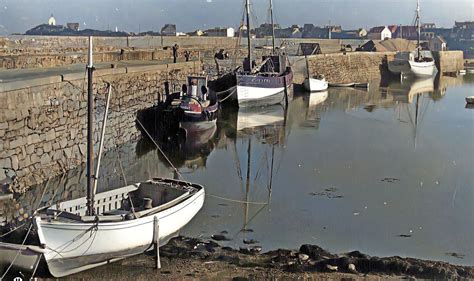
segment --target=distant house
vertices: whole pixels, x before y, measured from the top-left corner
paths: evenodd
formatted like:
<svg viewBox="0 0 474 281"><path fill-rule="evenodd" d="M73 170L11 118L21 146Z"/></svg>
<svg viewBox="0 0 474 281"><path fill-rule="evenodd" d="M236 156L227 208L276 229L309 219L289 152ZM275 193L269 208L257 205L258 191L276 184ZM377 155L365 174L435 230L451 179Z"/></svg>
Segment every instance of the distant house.
<svg viewBox="0 0 474 281"><path fill-rule="evenodd" d="M79 30L79 23L67 23L66 27L67 25L67 29L68 28L72 30L77 31Z"/></svg>
<svg viewBox="0 0 474 281"><path fill-rule="evenodd" d="M332 33L338 33L342 32L342 27L339 25L326 25L325 28L328 28L331 32Z"/></svg>
<svg viewBox="0 0 474 281"><path fill-rule="evenodd" d="M453 33L451 37L459 41L474 40L474 21L468 21L466 22L455 22L455 25L453 29Z"/></svg>
<svg viewBox="0 0 474 281"><path fill-rule="evenodd" d="M432 29L436 28L436 24L434 23L424 23L421 25L421 29Z"/></svg>
<svg viewBox="0 0 474 281"><path fill-rule="evenodd" d="M200 30L195 30L197 31L189 32L186 34L189 36L202 36L204 35L204 31Z"/></svg>
<svg viewBox="0 0 474 281"><path fill-rule="evenodd" d="M416 26L405 26L399 25L401 26L398 26L395 33L393 35L392 33L392 38L401 38L411 40L417 40L418 36L418 30Z"/></svg>
<svg viewBox="0 0 474 281"><path fill-rule="evenodd" d="M373 40L381 40L390 39L392 38L392 34L388 27L386 26L379 26L371 28L367 35L367 38Z"/></svg>
<svg viewBox="0 0 474 281"><path fill-rule="evenodd" d="M161 35L166 36L175 36L177 35L177 31L176 26L175 24L165 24L165 25L161 30Z"/></svg>
<svg viewBox="0 0 474 281"><path fill-rule="evenodd" d="M429 41L429 49L432 51L446 51L447 49L447 44L445 40L440 36L436 36Z"/></svg>
<svg viewBox="0 0 474 281"><path fill-rule="evenodd" d="M226 28L222 28L216 27L216 28L205 30L204 33L205 35L215 37L234 37L235 32L234 28L230 27Z"/></svg>
<svg viewBox="0 0 474 281"><path fill-rule="evenodd" d="M265 24L261 24L259 27L255 28L256 37L259 38L263 38L268 36L272 36L272 25L269 23L263 23ZM275 30L280 29L281 29L281 26L277 24L274 24L274 26Z"/></svg>
<svg viewBox="0 0 474 281"><path fill-rule="evenodd" d="M275 32L275 37L280 38L302 38L302 36L301 27L297 25L293 25L293 26L287 28L281 29L276 29Z"/></svg>
<svg viewBox="0 0 474 281"><path fill-rule="evenodd" d="M302 37L303 38L314 38L327 39L331 38L331 29L326 27L319 27L315 26L312 24L304 24L303 28Z"/></svg>
<svg viewBox="0 0 474 281"><path fill-rule="evenodd" d="M367 32L365 29L361 28L362 29L354 30L344 30L340 32L331 33L331 39L359 39L364 38L367 36Z"/></svg>

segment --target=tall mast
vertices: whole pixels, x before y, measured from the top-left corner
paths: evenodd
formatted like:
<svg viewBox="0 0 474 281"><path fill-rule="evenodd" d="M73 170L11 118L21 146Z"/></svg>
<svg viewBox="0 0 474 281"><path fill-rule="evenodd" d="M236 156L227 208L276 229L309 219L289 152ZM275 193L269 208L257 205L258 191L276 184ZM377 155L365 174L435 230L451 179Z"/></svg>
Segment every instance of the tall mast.
<svg viewBox="0 0 474 281"><path fill-rule="evenodd" d="M273 7L273 0L270 0L270 15L271 19L272 33L272 51L274 55L275 53L275 28L274 24Z"/></svg>
<svg viewBox="0 0 474 281"><path fill-rule="evenodd" d="M87 66L88 82L87 103L88 101L87 130L87 204L87 215L94 215L94 196L93 187L94 183L93 172L94 161L93 146L93 113L94 109L93 90L93 73L94 69L93 64L93 58L92 54L93 46L93 39L91 35L89 38L88 65Z"/></svg>
<svg viewBox="0 0 474 281"><path fill-rule="evenodd" d="M418 35L417 42L417 47L420 48L421 34L421 30L420 13L420 7L419 0L417 0L416 18L417 24L417 31Z"/></svg>
<svg viewBox="0 0 474 281"><path fill-rule="evenodd" d="M248 59L249 67L250 71L252 69L251 52L251 40L250 15L250 0L246 0L246 12L247 28L247 32L248 50Z"/></svg>

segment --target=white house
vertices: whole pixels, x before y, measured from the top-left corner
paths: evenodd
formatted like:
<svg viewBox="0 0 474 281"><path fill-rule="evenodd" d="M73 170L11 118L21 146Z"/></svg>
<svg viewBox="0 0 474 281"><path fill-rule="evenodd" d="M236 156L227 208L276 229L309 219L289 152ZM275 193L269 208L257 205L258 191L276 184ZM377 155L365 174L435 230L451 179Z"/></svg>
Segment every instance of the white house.
<svg viewBox="0 0 474 281"><path fill-rule="evenodd" d="M235 36L235 32L234 28L231 27L227 28L221 28L217 27L213 29L209 29L203 32L208 35L206 36L219 37L233 37Z"/></svg>
<svg viewBox="0 0 474 281"><path fill-rule="evenodd" d="M446 51L447 49L447 44L445 40L440 36L436 36L430 40L429 43L429 49L432 51Z"/></svg>
<svg viewBox="0 0 474 281"><path fill-rule="evenodd" d="M390 39L392 38L392 34L388 27L386 26L379 26L371 28L367 36L367 38L373 40L381 40Z"/></svg>

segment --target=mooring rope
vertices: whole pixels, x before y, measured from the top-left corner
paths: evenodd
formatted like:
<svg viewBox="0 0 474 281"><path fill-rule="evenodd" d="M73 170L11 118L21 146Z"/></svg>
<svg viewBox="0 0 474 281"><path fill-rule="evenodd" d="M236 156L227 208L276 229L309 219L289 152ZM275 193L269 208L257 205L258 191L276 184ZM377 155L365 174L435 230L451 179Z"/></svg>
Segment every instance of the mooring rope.
<svg viewBox="0 0 474 281"><path fill-rule="evenodd" d="M234 86L226 90L221 92L222 93L232 90L230 94L221 100L219 101L222 102L223 102L229 98L235 93L237 86Z"/></svg>

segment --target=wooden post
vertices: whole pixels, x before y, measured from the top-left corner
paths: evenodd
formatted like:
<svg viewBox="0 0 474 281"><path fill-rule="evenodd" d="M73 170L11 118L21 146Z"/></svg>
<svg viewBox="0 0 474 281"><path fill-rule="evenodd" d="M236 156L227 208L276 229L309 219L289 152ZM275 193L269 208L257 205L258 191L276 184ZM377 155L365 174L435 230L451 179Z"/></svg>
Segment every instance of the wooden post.
<svg viewBox="0 0 474 281"><path fill-rule="evenodd" d="M286 77L283 77L284 86L285 100L285 104L287 108L288 105L288 93L287 84Z"/></svg>
<svg viewBox="0 0 474 281"><path fill-rule="evenodd" d="M160 248L159 239L159 222L157 217L155 215L154 220L154 231L153 240L155 255L155 259L156 263L155 265L155 269L161 269L161 264L159 252L159 246Z"/></svg>
<svg viewBox="0 0 474 281"><path fill-rule="evenodd" d="M169 81L167 81L164 83L165 91L166 98L165 100L169 97L170 93L170 86Z"/></svg>

